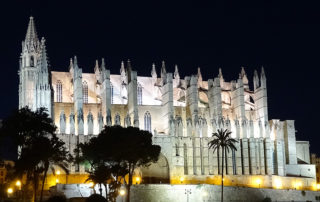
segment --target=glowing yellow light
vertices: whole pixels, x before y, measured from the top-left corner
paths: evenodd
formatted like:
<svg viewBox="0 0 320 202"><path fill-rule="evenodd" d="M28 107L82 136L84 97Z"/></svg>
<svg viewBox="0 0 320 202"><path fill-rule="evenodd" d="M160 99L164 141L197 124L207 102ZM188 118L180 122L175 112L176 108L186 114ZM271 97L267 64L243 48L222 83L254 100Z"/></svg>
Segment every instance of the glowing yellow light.
<svg viewBox="0 0 320 202"><path fill-rule="evenodd" d="M88 187L93 187L94 185L93 181L92 183L91 181L88 185L90 186Z"/></svg>
<svg viewBox="0 0 320 202"><path fill-rule="evenodd" d="M141 180L141 178L140 177L136 177L136 181L138 184Z"/></svg>
<svg viewBox="0 0 320 202"><path fill-rule="evenodd" d="M320 184L316 184L316 188L319 189L320 189Z"/></svg>
<svg viewBox="0 0 320 202"><path fill-rule="evenodd" d="M282 187L282 183L280 179L275 179L274 184L275 184L275 188L280 189Z"/></svg>
<svg viewBox="0 0 320 202"><path fill-rule="evenodd" d="M184 180L184 177L182 175L180 178L180 179L181 184Z"/></svg>
<svg viewBox="0 0 320 202"><path fill-rule="evenodd" d="M124 196L126 192L125 191L124 189L121 189L119 192L120 195L123 196Z"/></svg>
<svg viewBox="0 0 320 202"><path fill-rule="evenodd" d="M57 172L56 170L56 175L60 175L61 173L59 169Z"/></svg>
<svg viewBox="0 0 320 202"><path fill-rule="evenodd" d="M56 179L56 183L59 183L59 179Z"/></svg>
<svg viewBox="0 0 320 202"><path fill-rule="evenodd" d="M8 194L12 194L13 193L13 189L12 188L8 188L7 191Z"/></svg>
<svg viewBox="0 0 320 202"><path fill-rule="evenodd" d="M224 177L223 179L222 177L222 181L225 181Z"/></svg>
<svg viewBox="0 0 320 202"><path fill-rule="evenodd" d="M16 183L16 186L21 186L21 181L19 179Z"/></svg>
<svg viewBox="0 0 320 202"><path fill-rule="evenodd" d="M259 184L261 184L261 179L256 179L256 183Z"/></svg>

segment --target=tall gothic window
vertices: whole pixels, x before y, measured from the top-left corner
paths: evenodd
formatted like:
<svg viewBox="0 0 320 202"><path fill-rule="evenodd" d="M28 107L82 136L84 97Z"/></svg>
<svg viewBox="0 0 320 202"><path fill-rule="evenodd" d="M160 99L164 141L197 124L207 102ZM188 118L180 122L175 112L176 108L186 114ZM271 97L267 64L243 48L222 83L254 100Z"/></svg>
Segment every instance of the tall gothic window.
<svg viewBox="0 0 320 202"><path fill-rule="evenodd" d="M151 114L147 111L144 116L144 130L149 131L150 133L152 132L151 125Z"/></svg>
<svg viewBox="0 0 320 202"><path fill-rule="evenodd" d="M138 83L137 90L137 101L138 103L136 104L141 105L142 105L142 87L140 83Z"/></svg>
<svg viewBox="0 0 320 202"><path fill-rule="evenodd" d="M236 159L235 150L232 149L231 152L232 150L232 161L233 171L233 175L234 175L238 174L236 172Z"/></svg>
<svg viewBox="0 0 320 202"><path fill-rule="evenodd" d="M34 56L31 56L30 59L30 66L33 67L34 65Z"/></svg>
<svg viewBox="0 0 320 202"><path fill-rule="evenodd" d="M62 102L62 82L59 80L58 79L56 86L56 91L57 95L56 100L58 102Z"/></svg>
<svg viewBox="0 0 320 202"><path fill-rule="evenodd" d="M187 175L188 175L188 160L187 145L185 144L183 145L184 151L184 174Z"/></svg>
<svg viewBox="0 0 320 202"><path fill-rule="evenodd" d="M88 103L88 85L86 81L84 81L83 84L83 103Z"/></svg>
<svg viewBox="0 0 320 202"><path fill-rule="evenodd" d="M111 96L110 94L111 98L111 104L114 104L114 88L112 83L110 83L110 92Z"/></svg>

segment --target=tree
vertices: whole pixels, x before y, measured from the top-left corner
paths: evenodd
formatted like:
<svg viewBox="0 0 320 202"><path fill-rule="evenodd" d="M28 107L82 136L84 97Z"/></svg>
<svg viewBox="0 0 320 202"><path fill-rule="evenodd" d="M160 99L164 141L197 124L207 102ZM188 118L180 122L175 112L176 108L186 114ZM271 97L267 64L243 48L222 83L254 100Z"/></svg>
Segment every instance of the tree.
<svg viewBox="0 0 320 202"><path fill-rule="evenodd" d="M160 146L154 145L152 143L152 134L147 131L139 130L139 128L130 127L124 128L120 126L113 126L109 127L105 127L97 137L93 138L87 143L79 145L79 151L78 152L82 154L79 158L82 162L86 161L93 165L93 170L96 165L103 165L108 166L111 171L110 182L115 189L119 188L120 179L125 179L124 176L128 175L127 190L127 202L130 198L130 190L132 183L132 179L135 169L141 166L148 166L153 162L157 161L161 150ZM118 192L112 191L113 194Z"/></svg>
<svg viewBox="0 0 320 202"><path fill-rule="evenodd" d="M70 174L67 165L68 165L67 161L72 158L71 157L67 151L65 147L65 143L57 137L53 136L49 139L44 139L43 143L40 147L41 149L38 148L41 153L42 153L40 162L43 166L44 171L43 172L42 185L41 189L40 202L42 202L43 193L45 180L47 176L47 173L49 169L50 165L55 165L59 167L64 170L66 174ZM55 170L53 166L51 166L52 173L55 173Z"/></svg>
<svg viewBox="0 0 320 202"><path fill-rule="evenodd" d="M63 164L67 157L67 153L63 142L59 140L55 133L57 129L52 120L47 113L46 108L41 108L33 112L27 107L25 107L16 111L3 121L3 125L0 131L0 135L3 137L11 137L17 149L18 157L15 163L15 172L22 180L22 176L25 175L27 180L25 185L22 185L22 188L27 188L32 181L34 199L36 200L40 176L43 175L42 182L44 183L50 164L55 163L64 168ZM43 185L42 183L41 196L43 189Z"/></svg>
<svg viewBox="0 0 320 202"><path fill-rule="evenodd" d="M229 152L230 148L232 150L237 150L236 146L235 148L235 143L239 142L230 136L232 132L227 130L228 129L222 130L224 129L218 129L216 133L213 133L213 140L211 140L208 144L210 149L213 149L213 152L220 149L221 147L222 157L222 166L221 193L221 201L223 202L223 194L224 178L223 180L224 174L224 154L227 150Z"/></svg>
<svg viewBox="0 0 320 202"><path fill-rule="evenodd" d="M100 164L90 171L89 172L89 176L86 181L91 181L95 183L93 184L99 184L99 190L101 196L102 194L102 185L104 185L106 194L106 199L107 197L107 182L111 177L111 170L108 166L101 164Z"/></svg>

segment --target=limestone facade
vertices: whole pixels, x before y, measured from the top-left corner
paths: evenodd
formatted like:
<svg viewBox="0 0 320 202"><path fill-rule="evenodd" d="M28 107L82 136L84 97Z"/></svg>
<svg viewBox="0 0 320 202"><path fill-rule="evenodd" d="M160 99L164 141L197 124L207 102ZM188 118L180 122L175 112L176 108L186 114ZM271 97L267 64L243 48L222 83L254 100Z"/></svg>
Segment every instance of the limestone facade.
<svg viewBox="0 0 320 202"><path fill-rule="evenodd" d="M153 133L154 143L160 145L162 149L163 163L154 170L155 175L163 176L163 182L179 183L182 176L189 183L204 181L208 177L221 174L221 151L212 152L208 147L208 143L212 138L212 134L221 128L232 131L232 137L239 141L236 145L238 151L227 153L225 174L231 176L272 175L285 176L289 174L295 175L296 171L305 169L298 162L300 147L306 147L296 141L294 120L268 120L267 81L265 72L262 67L259 75L255 70L253 80L253 90L249 86L249 80L243 67L237 79L230 81L226 81L223 76L221 68L217 77L204 81L199 67L196 75L181 77L177 65L174 73L167 73L165 63L161 64L160 75L153 64L151 68L151 76L139 76L131 65L130 61L121 62L119 74L113 74L103 59L96 62L92 73L83 73L75 57L71 60L66 72L49 71L44 37L40 42L37 36L33 19L31 16L25 41L23 41L19 73L19 107L28 106L33 109L41 107L46 107L58 128L59 135L66 143L68 148L71 152L78 143L87 141L93 136L98 135L105 125L135 126ZM84 173L85 168L80 166L71 166L72 173ZM315 178L315 173L307 169L305 177ZM302 149L304 160L309 150ZM141 177L152 177L150 170L148 176ZM305 162L311 167L310 162Z"/></svg>

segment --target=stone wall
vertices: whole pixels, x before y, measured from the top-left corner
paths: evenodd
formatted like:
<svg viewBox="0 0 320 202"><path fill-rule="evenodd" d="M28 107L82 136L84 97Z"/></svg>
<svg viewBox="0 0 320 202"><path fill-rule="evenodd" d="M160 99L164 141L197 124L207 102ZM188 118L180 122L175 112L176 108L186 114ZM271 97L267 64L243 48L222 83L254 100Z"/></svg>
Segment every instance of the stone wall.
<svg viewBox="0 0 320 202"><path fill-rule="evenodd" d="M132 190L131 201L138 202L177 202L184 201L201 202L208 201L212 202L216 201L220 201L221 187L216 185L141 185L137 186L132 186ZM224 201L261 201L267 197L269 197L274 201L316 201L316 197L320 197L320 192L311 191L293 190L262 189L253 188L235 187L224 187Z"/></svg>

